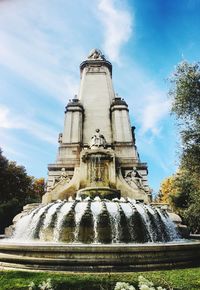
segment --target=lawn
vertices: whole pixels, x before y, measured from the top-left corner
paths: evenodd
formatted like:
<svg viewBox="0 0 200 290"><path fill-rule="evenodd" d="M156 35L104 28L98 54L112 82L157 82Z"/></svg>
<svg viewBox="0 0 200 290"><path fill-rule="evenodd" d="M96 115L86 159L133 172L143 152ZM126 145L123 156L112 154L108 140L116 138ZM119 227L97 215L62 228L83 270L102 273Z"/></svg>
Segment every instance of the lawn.
<svg viewBox="0 0 200 290"><path fill-rule="evenodd" d="M37 285L43 281L47 280L47 278L51 278L55 290L76 290L113 290L116 282L127 282L135 286L137 285L137 279L139 275L143 275L146 278L153 281L155 285L165 287L166 289L181 290L195 290L200 289L200 268L192 268L190 269L167 270L163 271L135 272L129 273L65 273L41 272L5 270L0 270L0 290L28 290L28 285L33 281Z"/></svg>

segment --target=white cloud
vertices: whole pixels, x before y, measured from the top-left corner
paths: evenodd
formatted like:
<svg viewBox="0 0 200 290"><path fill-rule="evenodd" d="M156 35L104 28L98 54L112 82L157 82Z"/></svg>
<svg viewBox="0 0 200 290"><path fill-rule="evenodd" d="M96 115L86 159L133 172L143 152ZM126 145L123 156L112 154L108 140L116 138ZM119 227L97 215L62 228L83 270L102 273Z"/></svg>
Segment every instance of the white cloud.
<svg viewBox="0 0 200 290"><path fill-rule="evenodd" d="M119 62L119 56L120 50L122 45L128 41L131 35L132 31L132 27L133 17L128 10L122 9L120 6L120 9L116 8L115 2L112 0L99 0L98 8L99 12L99 19L103 25L104 31L104 43L103 47L105 52L112 61Z"/></svg>
<svg viewBox="0 0 200 290"><path fill-rule="evenodd" d="M63 123L63 108L61 112L55 110L55 108L61 108L61 104L66 104L68 98L72 98L72 96L78 92L79 76L78 66L83 57L94 46L89 43L94 41L94 37L91 41L91 30L97 30L83 17L78 17L84 15L88 20L92 18L90 7L90 1L84 0L79 2L79 10L77 10L77 4L71 1L61 0L59 4L58 1L38 0L33 1L20 0L16 1L0 1L0 8L1 12L0 23L0 73L3 77L0 82L1 93L0 96L0 103L5 104L0 106L0 144L14 159L18 160L25 150L29 159L29 164L36 164L39 156L29 155L27 148L31 151L30 146L30 139L37 148L39 142L43 147L48 146L48 149L57 143L57 138L61 123L61 118ZM25 144L22 146L19 144L23 139ZM74 21L75 17L80 21ZM40 156L42 160L43 152Z"/></svg>
<svg viewBox="0 0 200 290"><path fill-rule="evenodd" d="M162 120L164 118L169 114L169 108L170 104L169 100L165 100L162 96L162 94L159 99L156 95L151 95L151 99L148 102L144 107L142 112L140 116L141 126L141 133L143 134L150 130L151 131L153 135L157 135L160 133L160 129L159 124Z"/></svg>
<svg viewBox="0 0 200 290"><path fill-rule="evenodd" d="M74 94L77 90L78 86L77 80L74 79L72 75L62 72L62 67L58 68L60 66L54 63L59 61L52 57L51 56L51 52L48 51L48 49L43 50L39 48L40 39L38 39L38 47L33 47L28 43L30 39L22 40L18 38L14 35L0 31L0 37L2 42L0 48L0 64L3 65L35 85L37 87L42 89L48 93L49 95L54 97L60 101L66 102L66 95L70 96ZM59 57L59 51L57 55ZM46 47L48 44L46 42ZM49 50L54 48L49 48ZM58 69L60 69L59 73Z"/></svg>
<svg viewBox="0 0 200 290"><path fill-rule="evenodd" d="M158 135L162 130L162 121L168 116L170 107L170 101L168 97L165 88L152 79L148 74L145 69L141 68L133 59L126 59L123 66L124 72L120 73L120 77L117 77L115 81L118 85L121 90L123 95L129 106L130 112L133 121L133 123L135 119L139 125L140 130L139 133L142 137L145 134L150 132L153 136Z"/></svg>
<svg viewBox="0 0 200 290"><path fill-rule="evenodd" d="M66 102L66 98L74 95L78 88L78 80L74 76L71 59L69 52L71 48L66 42L64 47L64 39L72 40L68 25L64 25L60 19L58 13L53 13L54 4L48 5L47 1L43 2L36 0L35 3L22 0L18 1L11 1L0 4L1 9L0 28L0 37L1 41L0 50L0 65L2 65L32 84L37 88L42 89L45 93L61 102Z"/></svg>
<svg viewBox="0 0 200 290"><path fill-rule="evenodd" d="M23 116L15 114L17 113L13 111L11 111L8 107L1 105L0 106L0 129L18 129L25 130L25 131L41 140L45 141L49 143L54 144L56 143L56 140L57 132L52 128L48 125L40 123L31 119L30 119L28 115L23 114Z"/></svg>
<svg viewBox="0 0 200 290"><path fill-rule="evenodd" d="M25 130L29 133L41 140L45 141L48 143L52 144L56 144L57 140L58 131L55 130L48 125L47 125L33 121L28 121L26 124Z"/></svg>
<svg viewBox="0 0 200 290"><path fill-rule="evenodd" d="M19 119L17 118L12 118L14 117L10 114L10 110L6 106L0 105L0 128L8 129L17 128L22 128L23 126Z"/></svg>

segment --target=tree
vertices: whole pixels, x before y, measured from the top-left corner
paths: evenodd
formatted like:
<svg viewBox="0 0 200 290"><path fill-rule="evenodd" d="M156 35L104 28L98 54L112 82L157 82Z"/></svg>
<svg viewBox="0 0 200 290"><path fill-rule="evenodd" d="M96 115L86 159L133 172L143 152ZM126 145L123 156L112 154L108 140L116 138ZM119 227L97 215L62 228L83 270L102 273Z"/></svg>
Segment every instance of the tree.
<svg viewBox="0 0 200 290"><path fill-rule="evenodd" d="M27 175L25 168L16 164L16 162L10 161L5 158L2 154L1 148L0 150L0 233L2 233L5 227L11 224L13 217L22 210L23 206L28 203L37 202L41 202L41 197L44 193L45 187L45 182L43 178L37 179L33 177Z"/></svg>
<svg viewBox="0 0 200 290"><path fill-rule="evenodd" d="M184 218L187 223L189 226L190 230L194 233L200 233L200 198L200 193L198 190L197 192L193 192L191 199L191 202L189 206L184 212Z"/></svg>
<svg viewBox="0 0 200 290"><path fill-rule="evenodd" d="M170 195L172 192L172 187L174 179L174 176L171 176L163 180L160 186L159 196L158 197L158 201L162 203L170 203Z"/></svg>
<svg viewBox="0 0 200 290"><path fill-rule="evenodd" d="M179 210L179 212L182 210L187 209L190 204L192 195L196 190L194 183L193 177L187 173L189 172L185 170L180 171L174 175L173 181L171 184L171 191L169 194L169 200L173 207Z"/></svg>
<svg viewBox="0 0 200 290"><path fill-rule="evenodd" d="M173 208L180 213L182 209L186 209L189 205L191 198L192 193L196 190L194 186L194 182L190 175L189 177L187 170L186 172L182 170L172 176L169 177L163 180L160 187L159 201L163 203L169 203L171 206Z"/></svg>
<svg viewBox="0 0 200 290"><path fill-rule="evenodd" d="M171 111L175 116L178 122L182 142L183 150L181 153L181 165L191 171L198 176L200 176L200 63L189 64L188 62L184 61L177 66L176 70L172 76L170 80L172 85L170 92L172 99L172 106Z"/></svg>
<svg viewBox="0 0 200 290"><path fill-rule="evenodd" d="M30 193L27 198L26 201L26 203L36 202L40 202L42 198L42 197L45 193L45 179L43 178L32 178L32 184Z"/></svg>
<svg viewBox="0 0 200 290"><path fill-rule="evenodd" d="M169 201L177 211L181 214L185 221L193 232L200 232L199 219L200 221L200 63L189 64L188 62L184 61L178 65L170 80L172 87L170 91L170 94L172 98L172 104L171 111L175 116L177 121L182 144L182 148L180 154L180 164L179 171L171 181L170 186L166 187L169 192L168 193ZM163 185L167 185L165 181ZM165 191L163 195L167 195ZM161 193L163 189L161 186Z"/></svg>
<svg viewBox="0 0 200 290"><path fill-rule="evenodd" d="M199 224L200 218L200 192L199 188L198 181L195 177L186 170L182 169L172 176L165 179L161 184L159 198L159 202L165 203L169 203L172 209L176 211L182 218L184 223L187 224L190 230L195 233L200 232L200 222Z"/></svg>

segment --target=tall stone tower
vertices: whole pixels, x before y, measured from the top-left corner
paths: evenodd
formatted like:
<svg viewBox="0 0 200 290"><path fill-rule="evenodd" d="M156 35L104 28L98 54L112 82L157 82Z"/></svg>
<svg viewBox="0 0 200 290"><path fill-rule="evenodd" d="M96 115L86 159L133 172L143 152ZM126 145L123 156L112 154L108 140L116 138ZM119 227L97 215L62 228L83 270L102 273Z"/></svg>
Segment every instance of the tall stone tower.
<svg viewBox="0 0 200 290"><path fill-rule="evenodd" d="M43 198L43 202L46 203L59 199L65 199L71 196L88 196L103 195L104 197L112 195L118 197L127 197L146 202L150 201L151 193L147 181L147 164L140 161L135 142L134 127L131 127L128 106L126 102L114 92L112 81L112 64L104 58L100 50L94 48L90 53L87 59L80 64L80 87L78 95L67 104L65 112L64 130L59 135L58 141L59 145L57 159L54 164L49 164L48 168L49 172L48 177L47 192Z"/></svg>

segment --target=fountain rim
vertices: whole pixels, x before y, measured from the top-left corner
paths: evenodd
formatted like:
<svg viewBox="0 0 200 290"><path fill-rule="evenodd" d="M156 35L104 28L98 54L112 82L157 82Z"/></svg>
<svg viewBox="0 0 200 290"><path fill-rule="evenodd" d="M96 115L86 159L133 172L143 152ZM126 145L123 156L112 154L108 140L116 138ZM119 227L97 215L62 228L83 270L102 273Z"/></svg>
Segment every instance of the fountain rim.
<svg viewBox="0 0 200 290"><path fill-rule="evenodd" d="M169 242L158 242L136 243L117 243L107 244L95 243L91 244L77 243L73 243L51 242L31 241L25 242L17 240L8 241L10 240L6 238L4 243L3 238L0 242L0 251L3 249L11 249L25 250L20 247L26 247L26 249L32 248L37 251L38 250L46 248L46 249L50 249L53 251L65 249L72 250L79 248L83 250L84 249L87 253L94 249L101 251L104 250L106 251L112 249L114 251L119 248L126 250L133 250L131 251L137 250L144 251L148 249L152 249L154 250L158 249L173 248L177 246L180 248L187 248L191 247L196 246L200 247L200 240L190 240L184 241L180 240Z"/></svg>
<svg viewBox="0 0 200 290"><path fill-rule="evenodd" d="M0 265L8 269L12 268L26 270L59 271L92 272L125 272L147 270L166 269L170 269L186 267L200 266L200 241L196 240L188 243L177 243L148 244L114 244L110 245L104 244L62 244L62 245L54 243L49 244L33 243L8 243L0 241Z"/></svg>
<svg viewBox="0 0 200 290"><path fill-rule="evenodd" d="M187 239L178 240L167 242L157 242L135 243L113 243L109 244L97 243L87 243L89 244L81 243L76 243L52 242L41 241L27 240L29 241L12 240L5 238L5 242L4 239L0 240L0 251L5 248L10 249L18 249L22 247L26 246L26 249L30 248L34 248L37 250L44 248L51 248L52 246L52 251L56 250L57 249L76 249L78 248L83 249L89 252L92 249L98 249L109 250L110 248L115 249L117 248L130 249L134 250L135 249L145 250L151 248L151 249L162 248L173 248L174 246L183 247L195 246L195 245L200 247L200 240L191 239L185 240Z"/></svg>

